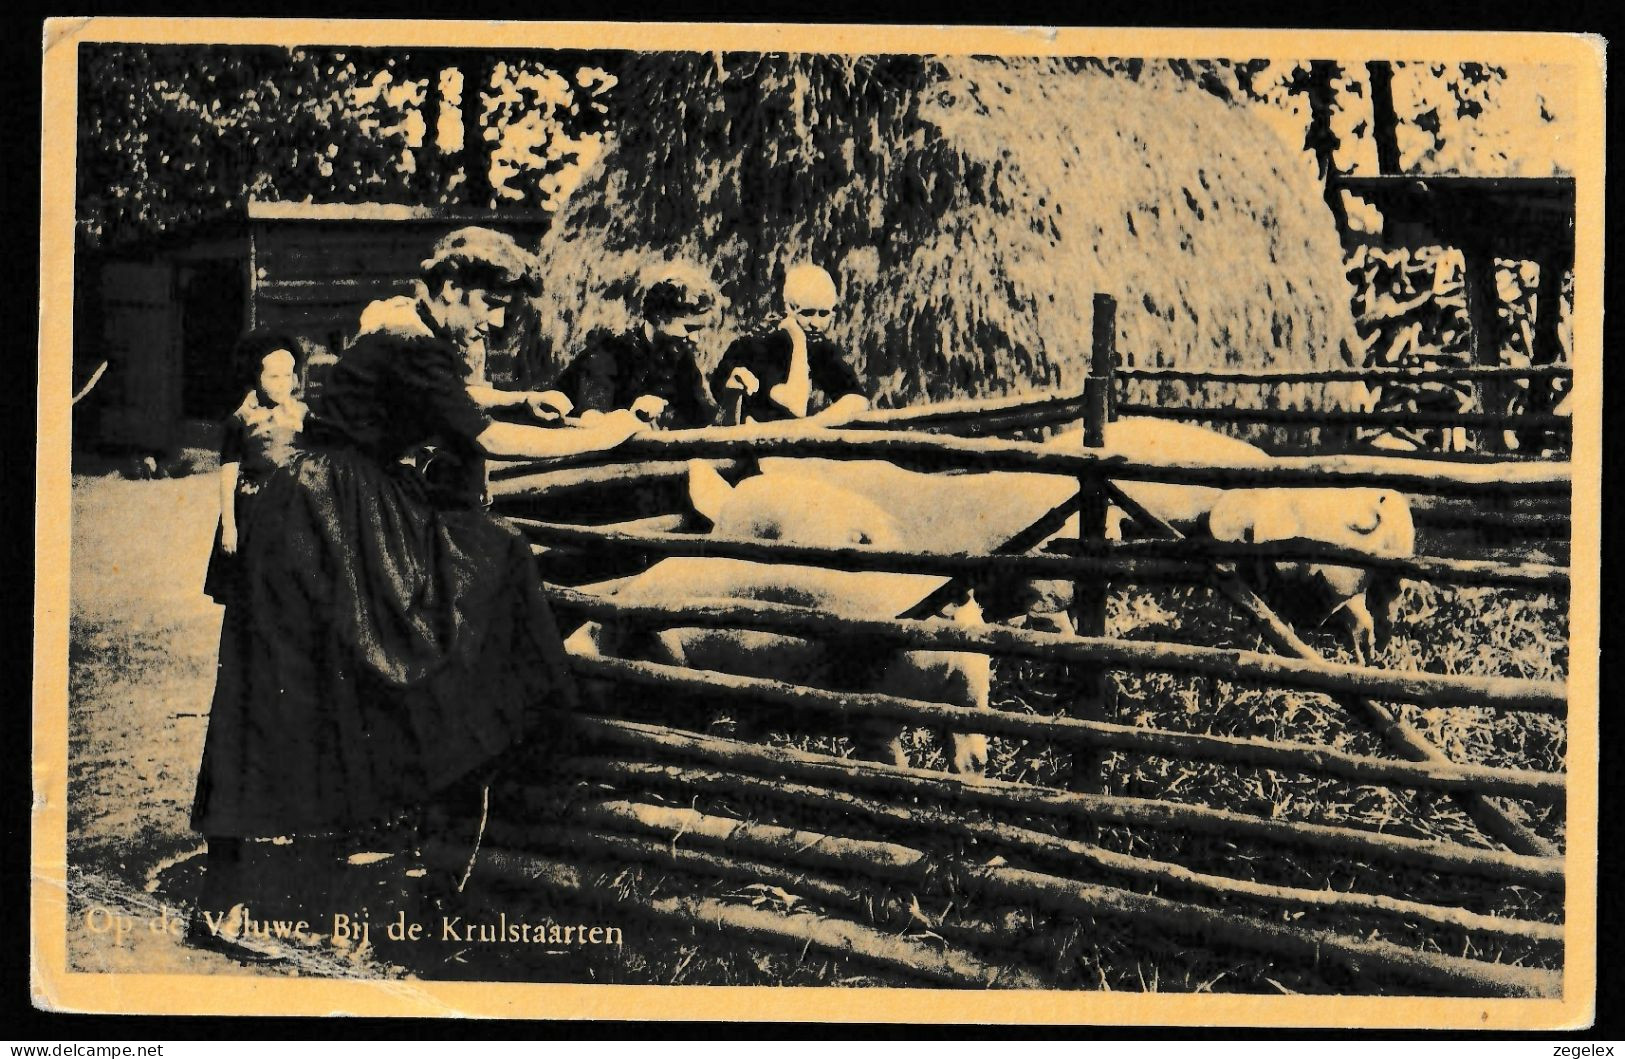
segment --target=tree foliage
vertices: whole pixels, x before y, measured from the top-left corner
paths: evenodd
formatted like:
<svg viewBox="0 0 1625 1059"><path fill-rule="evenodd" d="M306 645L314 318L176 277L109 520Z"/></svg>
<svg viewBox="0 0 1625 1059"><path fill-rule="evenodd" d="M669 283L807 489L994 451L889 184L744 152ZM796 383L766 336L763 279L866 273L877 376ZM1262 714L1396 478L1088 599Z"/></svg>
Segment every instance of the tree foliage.
<svg viewBox="0 0 1625 1059"><path fill-rule="evenodd" d="M401 202L487 206L496 201L549 208L573 188L573 173L600 145L609 110L600 99L615 82L592 55L562 56L558 71L533 58L504 59L492 52L90 44L79 50L78 236L85 247L121 244L186 229L240 212L249 197L332 202Z"/></svg>
<svg viewBox="0 0 1625 1059"><path fill-rule="evenodd" d="M328 197L383 201L402 195L407 187L397 164L399 146L388 136L368 135L363 123L390 121L385 104L358 105L351 97L364 75L347 55L275 48L84 45L79 56L78 228L82 243L92 246L117 243L183 229L224 215L253 195L293 198Z"/></svg>
<svg viewBox="0 0 1625 1059"><path fill-rule="evenodd" d="M597 159L609 129L610 108L606 100L616 84L616 77L595 63L565 58L556 65L536 58L521 57L497 62L485 87L484 134L489 143L489 178L498 202L556 208L572 193L583 169Z"/></svg>
<svg viewBox="0 0 1625 1059"><path fill-rule="evenodd" d="M1473 62L1447 63L1373 62L1362 70L1325 63L1256 61L1235 66L1242 92L1288 136L1304 129L1304 145L1323 179L1340 174L1456 174L1476 176L1545 176L1567 172L1571 164L1565 123L1574 117L1571 83L1546 68L1498 66ZM1327 186L1327 204L1356 240L1344 263L1354 291L1354 314L1364 345L1360 358L1363 364L1417 368L1465 366L1476 362L1462 287L1461 249L1441 246L1379 250L1359 240L1382 232L1380 212ZM1542 277L1535 261L1497 260L1497 362L1514 365L1567 356L1567 326L1560 320L1537 351L1537 286L1560 315L1568 312L1559 277ZM1503 405L1484 406L1485 395L1476 386L1396 383L1377 388L1376 407L1429 412L1543 411L1555 398L1548 387L1512 386ZM1395 431L1406 444L1461 446L1468 443L1466 431Z"/></svg>

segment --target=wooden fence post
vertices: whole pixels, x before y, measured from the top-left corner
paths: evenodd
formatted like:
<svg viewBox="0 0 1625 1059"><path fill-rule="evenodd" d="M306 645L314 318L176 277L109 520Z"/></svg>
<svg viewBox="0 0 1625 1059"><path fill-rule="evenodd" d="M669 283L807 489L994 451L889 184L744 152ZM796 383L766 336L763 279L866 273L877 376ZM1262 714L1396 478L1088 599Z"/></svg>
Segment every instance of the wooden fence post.
<svg viewBox="0 0 1625 1059"><path fill-rule="evenodd" d="M1487 245L1461 245L1464 263L1463 291L1466 299L1472 360L1476 366L1492 367L1501 366L1501 342L1504 332L1498 315L1499 299L1496 282L1496 260L1493 252ZM1498 379L1485 379L1478 382L1479 403L1484 413L1494 415L1508 412L1508 384ZM1499 454L1506 452L1505 427L1491 426L1475 432L1477 446L1480 452Z"/></svg>
<svg viewBox="0 0 1625 1059"><path fill-rule="evenodd" d="M1087 448L1102 448L1105 443L1105 427L1111 416L1115 351L1115 299L1098 292L1094 296L1090 369L1084 381L1083 445ZM1113 689L1106 671L1094 666L1072 668L1069 674L1074 686L1072 715L1089 720L1109 721L1115 713L1111 701ZM1078 635L1103 636L1106 626L1106 582L1102 575L1075 580L1072 619ZM1105 540L1108 502L1104 482L1097 473L1080 476L1079 540L1086 555L1089 541ZM1072 753L1071 778L1073 789L1107 791L1103 752L1081 748Z"/></svg>
<svg viewBox="0 0 1625 1059"><path fill-rule="evenodd" d="M1532 363L1538 367L1562 363L1564 353L1560 333L1562 291L1564 276L1569 268L1565 261L1573 256L1550 250L1538 260L1539 275L1536 291L1536 316L1533 333ZM1527 412L1550 416L1561 399L1555 376L1527 380ZM1572 439L1565 441L1560 434L1549 433L1544 429L1520 431L1520 451L1525 453L1547 447L1555 447L1572 452Z"/></svg>
<svg viewBox="0 0 1625 1059"><path fill-rule="evenodd" d="M1469 333L1474 365L1486 367L1501 367L1501 343L1504 333L1498 314L1499 298L1496 282L1495 258L1492 249L1483 245L1465 245L1461 248L1464 258L1464 286L1469 322ZM1487 414L1505 414L1509 409L1508 395L1510 388L1505 381L1486 379L1479 382L1477 389L1481 410ZM1507 450L1504 427L1491 427L1475 432L1478 451L1503 455ZM1476 543L1493 547L1503 547L1511 542L1507 532L1486 528ZM1486 498L1483 505L1495 514L1507 514L1513 510L1512 499L1504 494Z"/></svg>

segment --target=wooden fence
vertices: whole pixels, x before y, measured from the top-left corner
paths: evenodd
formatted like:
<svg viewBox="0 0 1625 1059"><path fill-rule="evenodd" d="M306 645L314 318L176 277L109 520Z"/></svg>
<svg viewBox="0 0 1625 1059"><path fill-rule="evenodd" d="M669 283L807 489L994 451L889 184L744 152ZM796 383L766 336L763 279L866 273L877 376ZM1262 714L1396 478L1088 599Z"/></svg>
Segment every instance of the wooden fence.
<svg viewBox="0 0 1625 1059"><path fill-rule="evenodd" d="M585 490L671 483L692 459L732 462L768 455L890 460L931 470L1014 471L1062 476L1080 483L1075 497L991 553L946 553L826 547L683 532L676 512L609 527L513 516L540 552L629 556L640 565L678 554L941 576L949 585L904 615L832 614L768 603L637 605L556 585L547 589L566 624L587 619L634 628L710 627L759 630L907 650L971 652L1067 666L1072 700L1064 717L984 710L863 691L833 690L621 658L574 657L592 708L570 716L584 747L560 767L569 784L540 784L529 794L545 827L493 827L485 870L505 880L584 900L602 899L581 863L631 864L685 878L767 885L823 910L799 916L704 896L700 881L674 895L631 900L621 912L799 952L817 950L929 984L1034 988L1063 981L1059 923L1098 925L1289 960L1361 989L1380 987L1475 995L1553 996L1560 990L1561 924L1475 910L1475 893L1513 887L1559 901L1565 884L1562 852L1530 823L1529 809L1565 803L1564 774L1452 762L1404 719L1396 703L1566 716L1564 684L1331 663L1297 635L1241 577L1238 564L1255 559L1309 561L1383 570L1416 580L1547 594L1567 593L1569 571L1553 563L1444 557L1381 558L1306 540L1254 545L1187 539L1117 489L1118 480L1229 486L1375 486L1481 502L1516 497L1562 513L1572 481L1566 462L1477 463L1398 456L1290 457L1222 467L1187 458L1133 461L1091 453L1111 412L1110 305L1098 304L1094 369L1083 395L964 403L869 415L851 429L813 432L795 428L686 431L632 441L612 454L509 465L491 475L500 511ZM1106 751L1256 769L1445 794L1482 830L1485 846L1393 835L1364 827L1264 817L1187 802L1108 794L1097 769ZM959 776L711 735L674 707L642 716L629 703L700 703L746 716L765 709L833 730L873 721L986 734L1072 753L1072 772L1049 784ZM1382 740L1392 757L1278 739L1178 732L1122 723L1109 715L1113 672L1162 672L1324 694ZM1297 887L1106 848L1090 828L1121 828L1233 844L1245 861L1313 855L1422 874L1458 900ZM1248 617L1274 653L1106 636L1107 587L1165 580L1208 583ZM994 626L970 628L931 617L941 599L987 575L1073 581L1076 636ZM1069 453L986 436L1081 418L1085 448ZM1121 506L1153 540L1104 540L1106 504ZM1031 551L1076 512L1083 531L1066 555ZM927 917L918 895L947 895L949 911ZM1276 374L1293 382L1363 373Z"/></svg>

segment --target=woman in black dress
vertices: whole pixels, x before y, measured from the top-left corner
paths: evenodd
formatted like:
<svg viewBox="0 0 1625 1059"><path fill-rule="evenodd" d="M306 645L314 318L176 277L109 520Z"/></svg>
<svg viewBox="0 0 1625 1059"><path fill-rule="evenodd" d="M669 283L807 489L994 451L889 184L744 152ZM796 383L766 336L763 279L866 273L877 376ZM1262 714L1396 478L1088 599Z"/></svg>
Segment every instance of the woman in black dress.
<svg viewBox="0 0 1625 1059"><path fill-rule="evenodd" d="M540 457L613 447L639 426L630 414L606 417L590 427L545 428L491 421L467 393L464 348L501 324L506 300L532 280L532 259L507 236L477 228L453 232L426 262L414 319L362 337L340 358L307 418L300 451L262 485L253 520L240 529L240 620L225 635L192 821L210 844L200 911L218 914L241 901L251 877L262 900L299 902L290 912L315 924L346 908L309 905L342 900L320 884L302 889L277 884L322 879L361 835L392 836L409 849L418 810L526 740L545 742L534 724L537 708L574 702L560 637L524 538L482 510L483 456ZM425 443L436 446L438 472L432 485L405 458Z"/></svg>

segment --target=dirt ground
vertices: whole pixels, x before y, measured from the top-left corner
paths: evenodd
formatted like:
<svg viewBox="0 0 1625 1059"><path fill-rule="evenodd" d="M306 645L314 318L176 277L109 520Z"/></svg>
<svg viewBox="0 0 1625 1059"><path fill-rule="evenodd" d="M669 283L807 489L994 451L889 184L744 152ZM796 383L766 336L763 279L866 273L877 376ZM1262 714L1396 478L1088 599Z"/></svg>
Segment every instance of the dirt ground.
<svg viewBox="0 0 1625 1059"><path fill-rule="evenodd" d="M217 517L217 483L210 472L180 478L137 481L115 475L79 475L73 480L69 685L68 961L70 970L85 972L456 979L554 981L616 973L668 981L669 973L625 969L619 958L552 949L518 957L471 958L459 951L414 952L409 966L395 963L370 949L355 951L331 943L266 945L281 957L273 963L251 963L184 943L180 933L201 881L202 840L188 825L212 693L221 611L201 590ZM678 948L664 933L651 945L680 969L691 965L692 948ZM780 981L796 970L774 968ZM118 929L119 916L135 929Z"/></svg>
<svg viewBox="0 0 1625 1059"><path fill-rule="evenodd" d="M77 476L73 481L69 685L69 967L81 971L187 973L318 973L353 976L369 969L323 952L302 952L293 960L249 968L231 957L185 945L177 932L195 888L202 843L187 825L212 691L221 611L201 590L218 509L216 477L205 473L176 479L131 480L116 476ZM137 929L118 929L120 914Z"/></svg>

